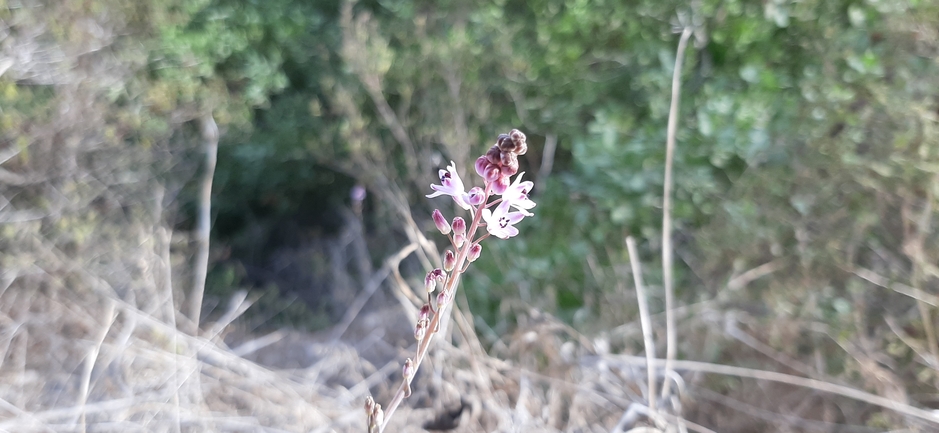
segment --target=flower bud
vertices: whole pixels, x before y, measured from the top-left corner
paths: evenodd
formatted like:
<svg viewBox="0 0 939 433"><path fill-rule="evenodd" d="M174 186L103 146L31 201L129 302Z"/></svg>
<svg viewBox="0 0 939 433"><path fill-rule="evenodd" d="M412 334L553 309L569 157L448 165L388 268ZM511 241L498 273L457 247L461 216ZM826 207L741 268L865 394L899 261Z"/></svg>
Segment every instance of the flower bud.
<svg viewBox="0 0 939 433"><path fill-rule="evenodd" d="M410 382L414 375L414 367L413 362L411 358L407 358L402 368L402 374L406 381Z"/></svg>
<svg viewBox="0 0 939 433"><path fill-rule="evenodd" d="M430 305L425 303L419 311L418 318L418 322L427 321L431 320L430 319L431 306Z"/></svg>
<svg viewBox="0 0 939 433"><path fill-rule="evenodd" d="M374 398L370 395L366 397L365 404L365 411L368 417L369 416L370 416L374 409L375 403Z"/></svg>
<svg viewBox="0 0 939 433"><path fill-rule="evenodd" d="M509 158L506 158L507 162L501 166L500 171L501 176L505 177L509 177L514 175L518 172L519 166L518 160L515 154L508 153L502 155L509 155Z"/></svg>
<svg viewBox="0 0 939 433"><path fill-rule="evenodd" d="M478 206L484 202L485 198L485 193L483 189L479 187L473 187L467 194L467 202L472 206Z"/></svg>
<svg viewBox="0 0 939 433"><path fill-rule="evenodd" d="M435 268L432 272L438 283L442 283L446 280L447 274L446 272L439 268Z"/></svg>
<svg viewBox="0 0 939 433"><path fill-rule="evenodd" d="M437 229L444 235L447 235L451 230L450 224L446 220L438 209L435 209L432 215L432 217Z"/></svg>
<svg viewBox="0 0 939 433"><path fill-rule="evenodd" d="M452 224L453 233L456 235L461 235L466 233L466 225L465 220L461 217L454 217Z"/></svg>
<svg viewBox="0 0 939 433"><path fill-rule="evenodd" d="M442 309L448 301L450 299L445 291L441 291L438 295L436 300L437 304L437 312L442 311Z"/></svg>
<svg viewBox="0 0 939 433"><path fill-rule="evenodd" d="M430 271L425 277L424 283L425 285L425 289L427 293L431 293L435 290L437 281L434 271Z"/></svg>
<svg viewBox="0 0 939 433"><path fill-rule="evenodd" d="M424 338L426 330L426 325L427 325L425 321L418 321L415 327L414 336L417 341L421 341Z"/></svg>
<svg viewBox="0 0 939 433"><path fill-rule="evenodd" d="M515 153L518 155L523 155L527 152L528 148L527 143L523 141L520 145L516 147Z"/></svg>
<svg viewBox="0 0 939 433"><path fill-rule="evenodd" d="M496 182L501 175L501 171L499 166L495 164L489 164L488 168L484 177L484 179L487 183Z"/></svg>
<svg viewBox="0 0 939 433"><path fill-rule="evenodd" d="M514 164L517 165L517 158L515 154L510 152L503 152L500 157L500 163L502 166Z"/></svg>
<svg viewBox="0 0 939 433"><path fill-rule="evenodd" d="M485 155L491 164L499 164L501 160L501 151L498 145L496 145L489 149Z"/></svg>
<svg viewBox="0 0 939 433"><path fill-rule="evenodd" d="M516 145L512 138L509 134L500 134L497 139L496 145L504 152L513 152Z"/></svg>
<svg viewBox="0 0 939 433"><path fill-rule="evenodd" d="M464 234L455 234L453 238L454 243L457 248L461 248L465 242L466 238Z"/></svg>
<svg viewBox="0 0 939 433"><path fill-rule="evenodd" d="M444 270L448 272L452 271L456 264L456 259L455 255L453 251L448 249L445 253L443 262L444 264Z"/></svg>
<svg viewBox="0 0 939 433"><path fill-rule="evenodd" d="M497 181L493 183L493 193L500 194L504 193L510 184L509 177L505 176L501 176Z"/></svg>
<svg viewBox="0 0 939 433"><path fill-rule="evenodd" d="M480 156L475 163L475 169L478 175L485 178L485 172L487 167L490 163L488 158L485 156Z"/></svg>
<svg viewBox="0 0 939 433"><path fill-rule="evenodd" d="M373 420L377 426L381 426L384 422L384 414L380 404L376 404L375 409L373 413Z"/></svg>
<svg viewBox="0 0 939 433"><path fill-rule="evenodd" d="M523 133L517 129L512 129L509 134L512 140L516 147L520 146L526 143L527 139L524 133Z"/></svg>
<svg viewBox="0 0 939 433"><path fill-rule="evenodd" d="M470 247L467 258L469 262L473 262L480 256L482 248L479 243L474 243Z"/></svg>

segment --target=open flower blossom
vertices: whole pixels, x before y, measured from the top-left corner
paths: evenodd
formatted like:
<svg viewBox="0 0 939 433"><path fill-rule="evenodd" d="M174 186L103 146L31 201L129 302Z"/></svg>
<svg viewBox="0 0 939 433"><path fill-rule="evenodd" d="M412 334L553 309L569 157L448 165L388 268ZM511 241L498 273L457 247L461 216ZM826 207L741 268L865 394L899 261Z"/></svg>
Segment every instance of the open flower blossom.
<svg viewBox="0 0 939 433"><path fill-rule="evenodd" d="M493 212L488 209L482 209L482 217L486 222L487 231L492 235L502 239L506 239L515 236L519 233L518 229L513 226L526 216L526 213L515 211L509 212L511 202L503 201Z"/></svg>
<svg viewBox="0 0 939 433"><path fill-rule="evenodd" d="M467 196L463 182L456 169L455 163L451 161L450 165L447 166L447 170L439 169L439 177L442 185L433 184L429 186L436 192L425 196L431 198L443 195L450 195L459 206L466 210L470 210L470 205L467 200Z"/></svg>
<svg viewBox="0 0 939 433"><path fill-rule="evenodd" d="M513 183L503 192L502 196L503 202L508 202L510 206L517 209L526 216L533 216L528 210L535 207L536 203L529 198L528 194L533 187L533 182L529 181L521 182L524 171L518 175Z"/></svg>

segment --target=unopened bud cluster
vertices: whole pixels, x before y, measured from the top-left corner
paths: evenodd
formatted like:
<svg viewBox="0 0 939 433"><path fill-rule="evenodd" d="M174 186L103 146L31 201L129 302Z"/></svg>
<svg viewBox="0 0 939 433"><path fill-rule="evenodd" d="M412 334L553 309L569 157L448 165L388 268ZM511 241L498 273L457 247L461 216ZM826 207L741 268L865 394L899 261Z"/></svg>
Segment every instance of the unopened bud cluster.
<svg viewBox="0 0 939 433"><path fill-rule="evenodd" d="M487 153L476 160L475 167L476 172L488 183L492 183L494 192L501 195L510 184L509 178L517 173L519 169L518 155L524 155L527 151L526 135L514 128L509 134L500 134L495 145L490 148Z"/></svg>

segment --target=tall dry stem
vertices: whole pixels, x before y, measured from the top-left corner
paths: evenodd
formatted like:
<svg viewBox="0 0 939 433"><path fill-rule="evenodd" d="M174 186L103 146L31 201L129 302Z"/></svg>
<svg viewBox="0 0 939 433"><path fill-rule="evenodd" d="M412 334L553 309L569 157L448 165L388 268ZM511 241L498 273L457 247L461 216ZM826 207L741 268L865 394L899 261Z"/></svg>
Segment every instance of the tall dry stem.
<svg viewBox="0 0 939 433"><path fill-rule="evenodd" d="M673 165L678 112L680 99L681 73L684 54L688 40L694 30L688 27L683 30L678 46L673 73L671 101L667 129L666 155L663 206L662 254L665 297L667 346L666 355L665 376L669 377L672 370L671 361L675 359L676 354L677 338L674 312L673 256L672 245L671 195L673 187ZM664 380L662 395L666 399L670 393L670 380Z"/></svg>
<svg viewBox="0 0 939 433"><path fill-rule="evenodd" d="M626 238L627 249L632 269L640 315L640 320L644 342L647 362L648 395L649 403L649 411L654 414L656 411L656 386L654 362L655 356L655 349L651 323L641 271L641 267L638 254L636 250L635 241L631 235Z"/></svg>

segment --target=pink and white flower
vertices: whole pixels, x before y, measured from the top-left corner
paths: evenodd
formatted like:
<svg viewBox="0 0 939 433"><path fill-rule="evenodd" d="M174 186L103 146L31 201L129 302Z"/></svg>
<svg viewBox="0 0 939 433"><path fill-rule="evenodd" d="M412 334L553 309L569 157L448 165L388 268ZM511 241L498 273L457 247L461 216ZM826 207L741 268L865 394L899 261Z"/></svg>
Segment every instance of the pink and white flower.
<svg viewBox="0 0 939 433"><path fill-rule="evenodd" d="M521 212L509 211L511 205L510 202L504 201L493 211L487 208L482 210L482 216L486 223L487 231L492 235L502 239L506 239L515 236L519 233L518 229L513 226L523 219L527 214Z"/></svg>
<svg viewBox="0 0 939 433"><path fill-rule="evenodd" d="M447 166L447 170L439 169L439 177L442 185L431 184L431 188L436 192L425 196L431 198L443 195L450 195L459 206L466 210L470 210L470 205L467 201L467 196L464 185L455 167L455 163L451 161L450 165Z"/></svg>
<svg viewBox="0 0 939 433"><path fill-rule="evenodd" d="M515 180L502 194L503 201L509 203L510 206L517 209L526 216L534 215L527 211L537 205L531 200L528 195L533 187L533 182L529 181L521 182L524 171L517 176Z"/></svg>

